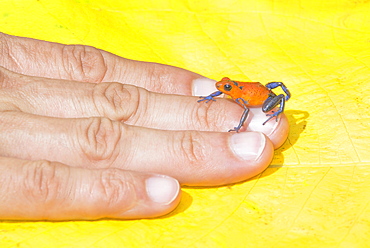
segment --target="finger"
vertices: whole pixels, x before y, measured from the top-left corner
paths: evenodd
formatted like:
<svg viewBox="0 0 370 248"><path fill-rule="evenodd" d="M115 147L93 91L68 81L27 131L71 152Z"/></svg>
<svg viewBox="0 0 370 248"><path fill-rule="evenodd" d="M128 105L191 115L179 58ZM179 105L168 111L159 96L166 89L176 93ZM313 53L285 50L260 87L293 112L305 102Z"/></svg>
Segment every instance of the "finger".
<svg viewBox="0 0 370 248"><path fill-rule="evenodd" d="M218 102L213 106L197 103L197 98L191 97L156 93L150 92L142 88L118 83L103 83L97 84L64 80L60 80L22 75L0 67L0 103L11 103L23 112L54 117L64 117L68 118L102 116L125 122L129 124L162 129L182 130L190 129L214 131L225 131L232 123L232 114L239 117L239 109L232 111L227 107L235 105L227 101Z"/></svg>
<svg viewBox="0 0 370 248"><path fill-rule="evenodd" d="M117 168L136 171L163 174L178 179L182 184L193 185L219 185L233 183L248 179L263 171L270 163L274 152L272 143L263 134L255 132L233 133L202 132L196 131L169 131L129 126L122 123L105 118L64 119L36 116L9 111L0 114L1 128L0 138L3 142L0 152L1 155L33 160L43 159L61 162L72 166L96 168Z"/></svg>
<svg viewBox="0 0 370 248"><path fill-rule="evenodd" d="M129 172L116 169L95 169L73 168L56 162L38 161L28 161L12 158L0 157L0 168L4 172L0 174L0 219L57 220L88 219L113 218L145 218L163 215L173 210L179 202L180 196L180 188L178 182L170 177L152 174Z"/></svg>
<svg viewBox="0 0 370 248"><path fill-rule="evenodd" d="M138 87L116 83L107 83L95 84L27 76L12 72L0 67L0 102L8 104L2 108L9 108L10 102L24 112L40 115L71 118L82 117L103 116L115 120L123 121L128 124L160 129L175 130L195 130L224 132L237 125L242 114L243 109L234 102L223 99L210 103L198 103L196 98L192 97L163 94L150 92ZM288 131L288 123L283 119L278 122L269 121L266 126L261 124L265 121L265 115L260 109L259 113L251 110L250 117L255 114L256 118L249 118L245 125L251 125L251 131L259 131L266 134L276 146L285 141Z"/></svg>
<svg viewBox="0 0 370 248"><path fill-rule="evenodd" d="M265 134L271 140L273 144L275 149L280 148L286 140L289 134L289 123L287 118L285 114L280 114L277 119L273 118L264 125L260 125L267 119L266 113L263 112L261 108L250 108L250 118L245 122L246 127L246 131L250 131L261 132Z"/></svg>
<svg viewBox="0 0 370 248"><path fill-rule="evenodd" d="M0 65L13 71L24 74L43 77L98 83L105 81L112 81L139 86L155 92L170 93L174 94L191 95L193 81L208 81L209 79L203 77L198 74L182 69L176 67L154 63L143 62L125 59L110 53L92 47L79 45L67 45L8 35L0 33L0 41L3 45L0 48Z"/></svg>

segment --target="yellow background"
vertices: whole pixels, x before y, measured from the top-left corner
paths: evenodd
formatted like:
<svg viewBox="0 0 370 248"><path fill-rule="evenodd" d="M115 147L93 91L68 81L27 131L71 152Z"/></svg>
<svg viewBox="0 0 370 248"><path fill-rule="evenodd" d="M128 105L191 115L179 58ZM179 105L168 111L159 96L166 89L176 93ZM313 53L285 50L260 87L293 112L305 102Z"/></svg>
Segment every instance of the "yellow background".
<svg viewBox="0 0 370 248"><path fill-rule="evenodd" d="M0 1L0 30L6 33L65 43L75 43L91 45L131 59L159 62L189 69L214 79L226 76L239 80L267 81L283 81L288 85L293 97L287 104L286 111L291 127L291 132L286 143L276 151L274 160L266 171L244 183L222 187L208 188L185 188L181 203L173 213L159 219L126 221L113 220L57 222L34 222L6 221L0 222L0 247L161 247L370 247L370 147L369 143L370 129L369 107L370 101L370 2L366 0L292 0L210 0L206 1L184 0L136 0L124 1L100 0L30 0L4 1Z"/></svg>

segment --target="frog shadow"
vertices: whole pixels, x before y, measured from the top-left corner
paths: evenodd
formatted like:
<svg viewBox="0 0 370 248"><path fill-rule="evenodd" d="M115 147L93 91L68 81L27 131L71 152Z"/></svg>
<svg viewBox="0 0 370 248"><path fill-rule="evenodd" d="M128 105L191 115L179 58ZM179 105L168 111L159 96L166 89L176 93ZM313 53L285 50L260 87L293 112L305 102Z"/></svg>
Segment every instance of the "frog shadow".
<svg viewBox="0 0 370 248"><path fill-rule="evenodd" d="M287 116L290 127L290 131L287 139L283 145L278 149L276 151L280 151L286 150L293 146L297 141L306 128L307 124L307 120L310 114L306 111L296 110L286 110L288 111L284 111L285 115Z"/></svg>

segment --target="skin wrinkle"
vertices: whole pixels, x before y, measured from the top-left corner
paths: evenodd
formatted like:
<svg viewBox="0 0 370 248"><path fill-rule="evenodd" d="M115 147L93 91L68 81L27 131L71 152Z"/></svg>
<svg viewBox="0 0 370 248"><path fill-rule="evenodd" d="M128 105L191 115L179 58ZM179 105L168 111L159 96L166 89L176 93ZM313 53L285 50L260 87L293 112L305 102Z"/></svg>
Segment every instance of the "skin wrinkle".
<svg viewBox="0 0 370 248"><path fill-rule="evenodd" d="M126 85L124 86L126 91L129 96L126 103L125 104L129 110L126 117L125 118L125 122L130 123L132 119L136 119L134 117L138 115L138 111L141 106L147 102L143 101L146 99L143 95L147 95L147 91L141 88L131 87L130 85ZM135 100L135 99L139 99L140 100Z"/></svg>
<svg viewBox="0 0 370 248"><path fill-rule="evenodd" d="M148 91L142 88L136 87L135 86L136 94L136 99L135 106L133 111L130 111L130 113L128 117L125 122L126 123L132 125L137 125L138 123L142 124L139 126L148 126L151 122L148 117L155 117L152 115L148 115L148 109L155 105L156 104L155 99L156 99L154 95L149 93ZM143 123L142 119L146 121ZM132 104L132 101L130 101L130 104ZM130 87L129 85L126 87Z"/></svg>
<svg viewBox="0 0 370 248"><path fill-rule="evenodd" d="M97 84L94 88L94 102L97 107L104 116L108 116L115 120L126 122L137 110L139 103L135 100L139 94L139 90L135 88L125 85L117 83L103 83Z"/></svg>
<svg viewBox="0 0 370 248"><path fill-rule="evenodd" d="M104 79L107 69L104 57L99 49L88 46L76 45L66 45L62 47L62 62L65 71L68 75L68 72L74 72L69 74L69 78L73 80L85 82L93 82L100 83Z"/></svg>
<svg viewBox="0 0 370 248"><path fill-rule="evenodd" d="M39 161L31 167L26 165L22 168L25 176L23 182L23 188L22 186L24 199L28 200L29 204L33 205L33 203L39 206L43 206L47 208L48 206L53 205L60 199L60 195L62 183L62 180L55 175L57 165L48 161Z"/></svg>
<svg viewBox="0 0 370 248"><path fill-rule="evenodd" d="M122 70L124 70L125 72L122 74L126 74L126 69L124 66L117 66L117 59L109 53L101 52L104 63L104 67L106 68L104 75L104 77L101 82L105 82L110 81L118 82L121 76L116 77L116 75L121 73ZM108 65L108 60L110 61L109 66Z"/></svg>
<svg viewBox="0 0 370 248"><path fill-rule="evenodd" d="M93 88L91 95L92 102L95 108L99 114L100 116L104 116L107 113L109 113L109 110L106 110L105 105L109 105L110 103L106 88L108 88L107 84L106 83L102 83L100 84L96 84ZM106 116L110 116L109 114Z"/></svg>
<svg viewBox="0 0 370 248"><path fill-rule="evenodd" d="M211 121L211 120L213 116L209 114L211 106L211 104L201 104L198 106L194 106L192 115L190 116L194 116L192 119L194 128L199 126L206 129L207 131L210 127L212 122L213 123L216 123Z"/></svg>
<svg viewBox="0 0 370 248"><path fill-rule="evenodd" d="M100 184L99 184L102 190L102 200L107 203L106 207L109 209L116 208L118 212L123 212L134 207L136 202L138 201L138 197L136 193L135 188L132 184L133 178L129 179L125 177L120 176L119 170L115 169L110 169L101 171L101 177L99 177ZM124 208L121 208L123 204ZM118 209L117 206L121 206ZM121 203L124 201L124 204Z"/></svg>
<svg viewBox="0 0 370 248"><path fill-rule="evenodd" d="M241 116L242 110L240 107L235 107L236 104L228 100L224 99L217 99L216 102L210 102L205 104L201 104L195 105L195 113L191 116L196 116L191 119L194 120L195 124L198 122L200 124L194 125L197 129L206 130L210 130L213 128L220 131L224 131L234 125L235 126L237 125L237 121L232 121L231 115L237 112L237 116ZM217 109L216 113L214 113L214 109Z"/></svg>
<svg viewBox="0 0 370 248"><path fill-rule="evenodd" d="M185 158L185 164L192 164L190 165L202 164L207 158L208 152L206 152L205 148L202 144L206 143L205 142L202 136L199 132L182 132L184 133L179 133L180 137L176 137L180 142L180 149L178 149L178 155Z"/></svg>
<svg viewBox="0 0 370 248"><path fill-rule="evenodd" d="M121 107L122 107L125 102L131 102L123 99L126 99L123 97L125 94L127 92L129 96L128 98L130 99L131 97L130 93L127 90L126 92L124 86L121 84L116 83L112 83L107 89L108 90L104 92L104 96L106 97L110 104L112 111L116 117L115 119L119 119L118 113L122 113L123 112ZM111 97L108 96L107 93L111 93Z"/></svg>
<svg viewBox="0 0 370 248"><path fill-rule="evenodd" d="M94 117L86 119L86 120L79 129L84 133L83 138L78 142L80 151L81 149L81 154L89 161L94 163L104 164L108 166L115 163L113 162L118 158L120 148L119 144L122 137L122 126L120 122L114 121L103 117L99 118Z"/></svg>

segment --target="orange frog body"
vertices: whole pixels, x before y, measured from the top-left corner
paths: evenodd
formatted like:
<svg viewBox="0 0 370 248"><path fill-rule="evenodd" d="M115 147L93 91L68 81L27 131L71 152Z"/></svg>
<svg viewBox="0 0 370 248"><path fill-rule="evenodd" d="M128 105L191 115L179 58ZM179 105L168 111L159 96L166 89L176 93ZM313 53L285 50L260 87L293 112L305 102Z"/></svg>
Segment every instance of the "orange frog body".
<svg viewBox="0 0 370 248"><path fill-rule="evenodd" d="M263 125L275 116L277 121L279 115L284 111L285 103L291 96L290 92L285 85L281 82L273 82L263 85L258 82L247 82L233 81L226 77L225 77L220 81L216 83L217 91L205 97L200 97L203 98L197 102L206 101L206 103L212 100L215 101L214 97L224 94L229 96L237 103L244 108L244 111L238 126L233 129L229 130L238 132L243 125L248 115L249 111L249 107L258 107L262 106L262 111L266 113L270 111L278 105L280 105L279 110L270 114L266 115L270 117L263 123ZM281 87L286 95L283 94L277 95L271 90L278 87Z"/></svg>

